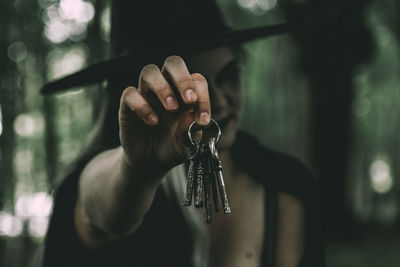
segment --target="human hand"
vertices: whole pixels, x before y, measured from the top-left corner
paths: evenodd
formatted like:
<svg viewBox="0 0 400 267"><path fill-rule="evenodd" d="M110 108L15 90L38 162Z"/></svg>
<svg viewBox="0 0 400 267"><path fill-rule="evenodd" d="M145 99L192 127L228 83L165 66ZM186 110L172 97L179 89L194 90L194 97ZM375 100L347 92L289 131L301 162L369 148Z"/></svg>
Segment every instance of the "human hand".
<svg viewBox="0 0 400 267"><path fill-rule="evenodd" d="M163 172L185 161L187 146L190 145L187 135L188 128L195 119L199 125L206 125L210 122L211 110L207 82L202 75L197 73L191 74L182 58L178 56L170 56L165 61L161 71L155 64L150 64L143 67L139 79L138 88L129 87L124 90L121 97L119 113L120 139L127 163L131 166L139 166L150 170Z"/></svg>

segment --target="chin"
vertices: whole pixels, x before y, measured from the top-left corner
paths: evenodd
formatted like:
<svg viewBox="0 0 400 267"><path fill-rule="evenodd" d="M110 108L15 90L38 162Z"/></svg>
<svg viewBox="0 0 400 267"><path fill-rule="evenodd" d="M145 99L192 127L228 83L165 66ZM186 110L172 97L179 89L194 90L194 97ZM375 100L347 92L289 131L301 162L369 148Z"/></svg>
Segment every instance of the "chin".
<svg viewBox="0 0 400 267"><path fill-rule="evenodd" d="M238 125L236 121L235 120L231 120L225 128L221 129L221 135L220 140L217 145L217 148L220 152L229 150L230 148L233 144L234 143L236 134L238 130Z"/></svg>

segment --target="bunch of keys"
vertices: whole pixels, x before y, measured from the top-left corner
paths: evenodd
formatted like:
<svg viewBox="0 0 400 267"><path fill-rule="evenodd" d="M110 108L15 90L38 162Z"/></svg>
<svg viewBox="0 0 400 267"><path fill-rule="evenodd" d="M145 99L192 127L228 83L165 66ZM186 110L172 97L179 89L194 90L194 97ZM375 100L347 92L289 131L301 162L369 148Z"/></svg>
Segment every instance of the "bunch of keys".
<svg viewBox="0 0 400 267"><path fill-rule="evenodd" d="M222 172L222 167L221 162L218 157L218 152L215 145L218 143L221 133L220 127L216 121L211 118L209 126L201 126L194 121L190 126L188 130L188 135L191 145L189 155L188 181L187 182L186 196L182 203L183 206L192 206L192 200L194 200L194 206L197 208L205 207L205 217L207 224L212 222L212 203L213 201L215 211L219 212L218 194L220 197L225 215L231 213L231 211L228 200L227 193ZM202 138L198 141L193 138L193 133L200 130L202 131Z"/></svg>

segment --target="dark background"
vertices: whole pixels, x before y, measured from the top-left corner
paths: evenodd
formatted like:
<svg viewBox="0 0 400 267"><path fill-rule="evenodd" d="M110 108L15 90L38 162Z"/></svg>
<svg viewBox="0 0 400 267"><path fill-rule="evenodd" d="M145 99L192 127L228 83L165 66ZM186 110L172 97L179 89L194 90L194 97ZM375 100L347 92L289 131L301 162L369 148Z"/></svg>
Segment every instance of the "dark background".
<svg viewBox="0 0 400 267"><path fill-rule="evenodd" d="M219 0L230 23L238 28L243 28L288 20L293 26L293 33L245 44L248 59L244 69L245 85L245 104L242 127L255 135L266 145L298 157L308 165L321 181L323 192L327 267L344 266L400 266L399 199L400 122L399 117L400 85L399 80L400 2L393 0L280 0ZM27 266L37 261L36 252L42 243L51 209L53 184L56 176L77 154L83 143L88 139L91 128L96 119L101 91L97 85L84 90L78 88L56 96L44 97L39 94L39 89L45 82L75 71L107 57L109 42L109 1L55 0L21 1L3 1L0 5L0 255L0 266Z"/></svg>

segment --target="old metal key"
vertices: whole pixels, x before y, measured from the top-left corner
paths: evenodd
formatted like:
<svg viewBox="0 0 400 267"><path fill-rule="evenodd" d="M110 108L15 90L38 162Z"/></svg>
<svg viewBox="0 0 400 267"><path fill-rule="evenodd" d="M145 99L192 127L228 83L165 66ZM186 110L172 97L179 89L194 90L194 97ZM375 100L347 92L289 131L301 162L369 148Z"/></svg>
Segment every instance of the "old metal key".
<svg viewBox="0 0 400 267"><path fill-rule="evenodd" d="M192 141L192 147L190 148L189 155L189 160L188 177L185 200L182 201L182 205L185 206L191 206L194 186L195 180L194 182L195 174L195 170L196 166L195 165L196 157L198 157L199 153L200 145L198 142L194 141L193 143Z"/></svg>
<svg viewBox="0 0 400 267"><path fill-rule="evenodd" d="M200 142L198 155L197 157L197 161L195 161L195 179L196 183L195 192L195 208L199 208L203 206L202 196L205 177L207 171L206 166L207 168L207 160L206 156L205 145L201 143Z"/></svg>
<svg viewBox="0 0 400 267"><path fill-rule="evenodd" d="M211 168L214 173L215 174L218 185L222 203L223 205L224 213L227 214L231 213L231 211L228 199L225 183L223 178L221 161L220 161L218 156L218 152L216 148L216 139L214 138L210 138L208 143L210 155L211 157Z"/></svg>
<svg viewBox="0 0 400 267"><path fill-rule="evenodd" d="M216 146L219 140L221 133L220 127L216 121L211 119L209 126L201 126L194 122L190 125L188 132L188 136L192 146L190 149L189 159L188 180L186 196L185 200L181 202L185 206L190 206L192 202L192 197L194 193L194 204L196 208L203 207L203 199L204 201L206 223L212 223L212 203L213 201L215 211L219 211L218 198L218 189L222 201L222 205L226 214L231 213L224 181L222 173L222 167L221 162L218 157ZM202 136L200 140L195 140L192 136L195 131L201 131Z"/></svg>

